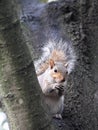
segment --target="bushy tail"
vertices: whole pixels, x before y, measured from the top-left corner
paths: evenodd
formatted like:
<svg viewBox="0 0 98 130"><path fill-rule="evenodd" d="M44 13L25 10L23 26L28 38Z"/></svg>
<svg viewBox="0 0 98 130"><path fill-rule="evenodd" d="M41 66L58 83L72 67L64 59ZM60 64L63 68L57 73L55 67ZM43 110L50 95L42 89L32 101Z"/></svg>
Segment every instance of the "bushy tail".
<svg viewBox="0 0 98 130"><path fill-rule="evenodd" d="M38 72L41 65L42 67L42 64L46 63L48 61L51 54L53 50L63 51L61 52L63 52L65 56L65 60L68 65L67 70L69 74L71 73L75 66L76 60L76 54L74 50L74 47L70 44L72 43L66 42L61 39L61 40L58 41L54 40L49 40L42 49L42 54L40 58L36 61L35 62L35 67Z"/></svg>

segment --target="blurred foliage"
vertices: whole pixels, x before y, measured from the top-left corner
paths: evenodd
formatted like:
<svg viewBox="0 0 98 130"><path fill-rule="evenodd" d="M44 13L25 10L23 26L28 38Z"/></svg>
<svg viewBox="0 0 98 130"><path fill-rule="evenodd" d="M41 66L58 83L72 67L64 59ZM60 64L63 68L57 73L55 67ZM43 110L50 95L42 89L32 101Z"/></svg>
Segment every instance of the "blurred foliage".
<svg viewBox="0 0 98 130"><path fill-rule="evenodd" d="M40 2L44 2L45 3L49 1L47 0L40 0Z"/></svg>

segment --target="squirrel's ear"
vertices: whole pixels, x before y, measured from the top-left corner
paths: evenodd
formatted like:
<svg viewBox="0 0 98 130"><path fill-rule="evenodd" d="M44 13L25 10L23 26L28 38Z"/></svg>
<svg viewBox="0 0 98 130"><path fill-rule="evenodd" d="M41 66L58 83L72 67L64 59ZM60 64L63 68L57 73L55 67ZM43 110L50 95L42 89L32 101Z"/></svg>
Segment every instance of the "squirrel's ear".
<svg viewBox="0 0 98 130"><path fill-rule="evenodd" d="M67 62L64 66L67 68L68 67L68 63Z"/></svg>
<svg viewBox="0 0 98 130"><path fill-rule="evenodd" d="M67 63L63 66L65 66L67 70L66 73L67 75L68 73L68 63Z"/></svg>
<svg viewBox="0 0 98 130"><path fill-rule="evenodd" d="M50 59L49 61L49 65L51 69L53 68L55 64L53 59Z"/></svg>

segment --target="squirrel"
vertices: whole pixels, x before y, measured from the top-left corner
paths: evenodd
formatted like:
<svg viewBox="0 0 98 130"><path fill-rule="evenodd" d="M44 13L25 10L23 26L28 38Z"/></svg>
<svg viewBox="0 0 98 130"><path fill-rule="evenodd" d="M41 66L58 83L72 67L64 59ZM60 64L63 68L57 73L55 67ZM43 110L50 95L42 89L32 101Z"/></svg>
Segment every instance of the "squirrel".
<svg viewBox="0 0 98 130"><path fill-rule="evenodd" d="M42 48L42 52L43 52L40 58L41 59L36 60L34 63L37 76L40 86L44 95L44 99L49 109L50 114L54 117L60 119L62 119L62 117L61 115L63 111L64 105L64 90L66 86L67 82L67 78L70 73L71 73L74 68L76 60L76 55L73 48L70 43L60 40L58 42L54 40L49 40L47 44Z"/></svg>

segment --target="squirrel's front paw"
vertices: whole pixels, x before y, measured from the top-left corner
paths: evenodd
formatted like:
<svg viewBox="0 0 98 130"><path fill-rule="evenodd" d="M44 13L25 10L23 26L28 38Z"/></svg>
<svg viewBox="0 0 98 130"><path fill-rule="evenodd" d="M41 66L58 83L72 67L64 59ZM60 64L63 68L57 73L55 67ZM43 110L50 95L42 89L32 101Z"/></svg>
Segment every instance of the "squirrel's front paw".
<svg viewBox="0 0 98 130"><path fill-rule="evenodd" d="M58 95L61 96L64 94L64 86L60 84L61 85L56 85L55 87L58 91Z"/></svg>

